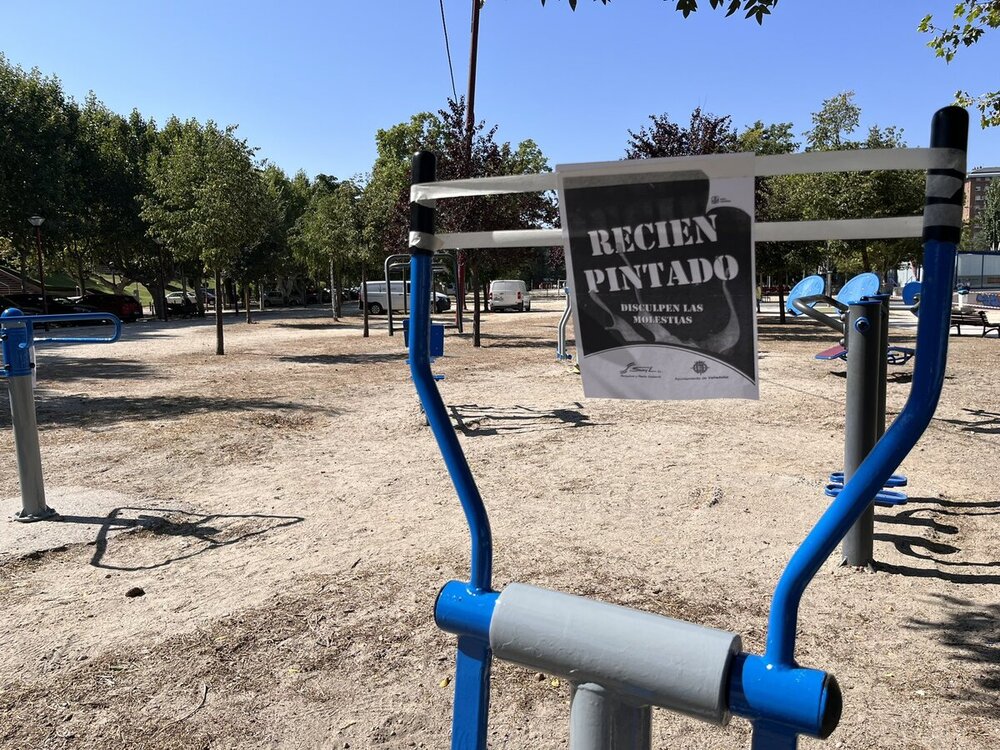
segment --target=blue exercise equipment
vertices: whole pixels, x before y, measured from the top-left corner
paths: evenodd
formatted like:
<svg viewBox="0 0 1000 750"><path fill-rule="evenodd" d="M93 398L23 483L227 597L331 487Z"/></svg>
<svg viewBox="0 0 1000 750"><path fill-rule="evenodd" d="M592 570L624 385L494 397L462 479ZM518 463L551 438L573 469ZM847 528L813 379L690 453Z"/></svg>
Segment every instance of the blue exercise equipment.
<svg viewBox="0 0 1000 750"><path fill-rule="evenodd" d="M115 315L108 313L88 313L37 315L27 315L14 307L0 313L0 352L3 364L2 376L7 379L11 407L12 423L23 509L14 515L14 520L25 522L39 521L55 516L57 512L46 504L34 398L33 376L35 369L33 354L35 346L42 345L106 343L114 343L121 337L122 323ZM87 322L107 322L115 328L111 336L49 336L38 338L34 336L36 327L59 323L82 323Z"/></svg>
<svg viewBox="0 0 1000 750"><path fill-rule="evenodd" d="M950 106L934 114L929 163L949 166L928 171L927 202L935 211L925 213L923 232L925 280L917 338L918 351L910 396L898 418L856 467L848 467L847 482L793 555L776 586L771 604L764 654L745 653L738 635L513 582L501 592L492 590L492 537L487 511L430 370L430 295L432 252L442 244L434 229L434 197L446 197L446 188L434 193L435 158L425 151L413 157L411 223L412 328L410 339L410 372L469 526L471 544L470 579L445 583L433 609L437 626L458 636L451 750L486 750L492 656L570 679L575 685L570 704L570 750L649 750L652 706L662 707L713 723L724 723L732 713L752 722L751 750L795 750L799 733L826 739L838 725L842 706L841 692L832 674L800 666L794 657L798 611L806 587L838 544L870 509L873 500L928 426L938 402L945 373L954 260L961 229L962 182L968 123L966 111ZM880 332L883 299L860 299L851 306L846 327L870 335L858 340L857 349L884 361ZM461 195L473 194L469 181L461 181ZM515 192L506 176L499 192ZM477 239L464 246L486 247Z"/></svg>

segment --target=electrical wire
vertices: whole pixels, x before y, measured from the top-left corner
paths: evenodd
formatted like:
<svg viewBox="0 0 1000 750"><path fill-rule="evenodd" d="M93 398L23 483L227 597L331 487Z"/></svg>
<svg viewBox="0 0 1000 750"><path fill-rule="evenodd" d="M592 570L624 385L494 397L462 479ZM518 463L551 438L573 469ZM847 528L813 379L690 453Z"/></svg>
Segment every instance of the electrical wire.
<svg viewBox="0 0 1000 750"><path fill-rule="evenodd" d="M449 71L451 79L451 84L453 91L453 97L456 102L458 100L455 82L449 41L445 17L444 0L439 0L442 24L448 62Z"/></svg>

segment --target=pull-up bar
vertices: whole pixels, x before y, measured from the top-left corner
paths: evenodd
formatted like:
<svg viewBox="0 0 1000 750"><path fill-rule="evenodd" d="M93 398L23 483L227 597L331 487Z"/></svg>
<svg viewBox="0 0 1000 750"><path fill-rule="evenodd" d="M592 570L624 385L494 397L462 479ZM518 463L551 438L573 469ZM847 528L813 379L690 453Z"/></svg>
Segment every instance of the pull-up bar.
<svg viewBox="0 0 1000 750"><path fill-rule="evenodd" d="M779 581L772 599L765 654L743 654L738 635L514 583L499 594L491 589L492 539L486 510L431 373L429 355L431 256L440 247L501 247L554 244L559 229L435 236L433 201L440 198L554 189L553 175L530 175L436 183L434 155L423 151L414 157L411 212L412 296L410 359L411 374L469 525L472 545L469 582L453 581L444 585L434 609L439 627L458 636L452 750L485 750L492 655L564 676L577 684L571 703L571 750L648 750L651 744L649 706L663 707L723 725L732 713L751 720L755 750L794 750L799 733L824 738L831 734L840 719L841 695L835 679L823 671L800 667L794 659L795 631L802 594L822 564L923 433L936 407L944 377L955 251L960 235L968 119L966 111L950 106L934 114L930 148L805 154L756 158L756 175L887 169L928 169L924 217L772 224L768 231L755 230L756 239L880 238L923 234L925 275L917 339L917 357L910 398L900 414L796 551Z"/></svg>

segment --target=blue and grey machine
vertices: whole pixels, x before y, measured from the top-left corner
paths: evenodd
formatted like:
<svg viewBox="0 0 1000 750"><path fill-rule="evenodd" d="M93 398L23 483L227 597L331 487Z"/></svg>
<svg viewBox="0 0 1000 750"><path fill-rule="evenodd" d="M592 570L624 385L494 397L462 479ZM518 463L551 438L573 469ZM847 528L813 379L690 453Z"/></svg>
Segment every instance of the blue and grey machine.
<svg viewBox="0 0 1000 750"><path fill-rule="evenodd" d="M33 375L35 365L33 356L34 348L39 345L95 343L115 343L121 336L121 321L114 315L107 313L88 313L41 315L26 315L16 308L9 308L0 315L0 351L2 355L2 374L8 386L13 431L22 502L22 509L14 515L14 521L29 522L52 518L57 512L46 504L34 398ZM35 338L35 326L62 323L88 323L110 323L115 330L107 337L53 336Z"/></svg>
<svg viewBox="0 0 1000 750"><path fill-rule="evenodd" d="M960 236L968 115L962 108L948 107L934 114L931 148L885 158L905 158L906 169L919 157L928 169L925 214L913 231L923 234L925 270L912 390L904 409L871 451L846 478L846 484L793 555L773 594L764 654L745 653L736 634L519 583L509 584L501 593L492 589L492 536L486 510L435 383L429 363L431 254L447 242L435 236L433 195L435 175L435 155L424 151L414 156L411 197L412 309L409 348L412 377L464 512L471 535L470 579L445 583L433 609L437 626L458 636L451 750L486 750L491 663L493 656L565 678L574 686L570 706L570 750L649 750L651 742L651 707L660 707L721 726L734 714L751 721L754 750L794 750L799 735L826 738L835 730L842 712L841 690L832 674L799 665L794 656L799 605L805 589L841 539L871 506L872 500L927 427L937 405L945 373L952 278L956 246ZM540 234L512 234L507 247L518 241L539 243ZM512 192L512 178L503 177L487 190ZM533 176L526 189L550 189L542 176ZM469 180L447 183L448 190L471 190ZM852 169L873 169L866 154ZM864 327L858 315L847 324ZM896 232L899 224L881 224Z"/></svg>

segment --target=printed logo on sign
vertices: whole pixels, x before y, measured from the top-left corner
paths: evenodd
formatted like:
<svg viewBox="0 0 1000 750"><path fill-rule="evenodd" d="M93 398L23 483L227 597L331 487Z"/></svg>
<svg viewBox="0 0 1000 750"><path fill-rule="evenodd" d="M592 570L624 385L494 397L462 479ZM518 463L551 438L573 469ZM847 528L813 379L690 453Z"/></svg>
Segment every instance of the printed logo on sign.
<svg viewBox="0 0 1000 750"><path fill-rule="evenodd" d="M706 373L709 369L706 363L702 360L698 360L693 364L692 369L695 373L701 375Z"/></svg>
<svg viewBox="0 0 1000 750"><path fill-rule="evenodd" d="M630 362L625 368L620 371L620 376L628 378L644 378L659 379L662 375L661 371L649 366L639 366L634 362Z"/></svg>

